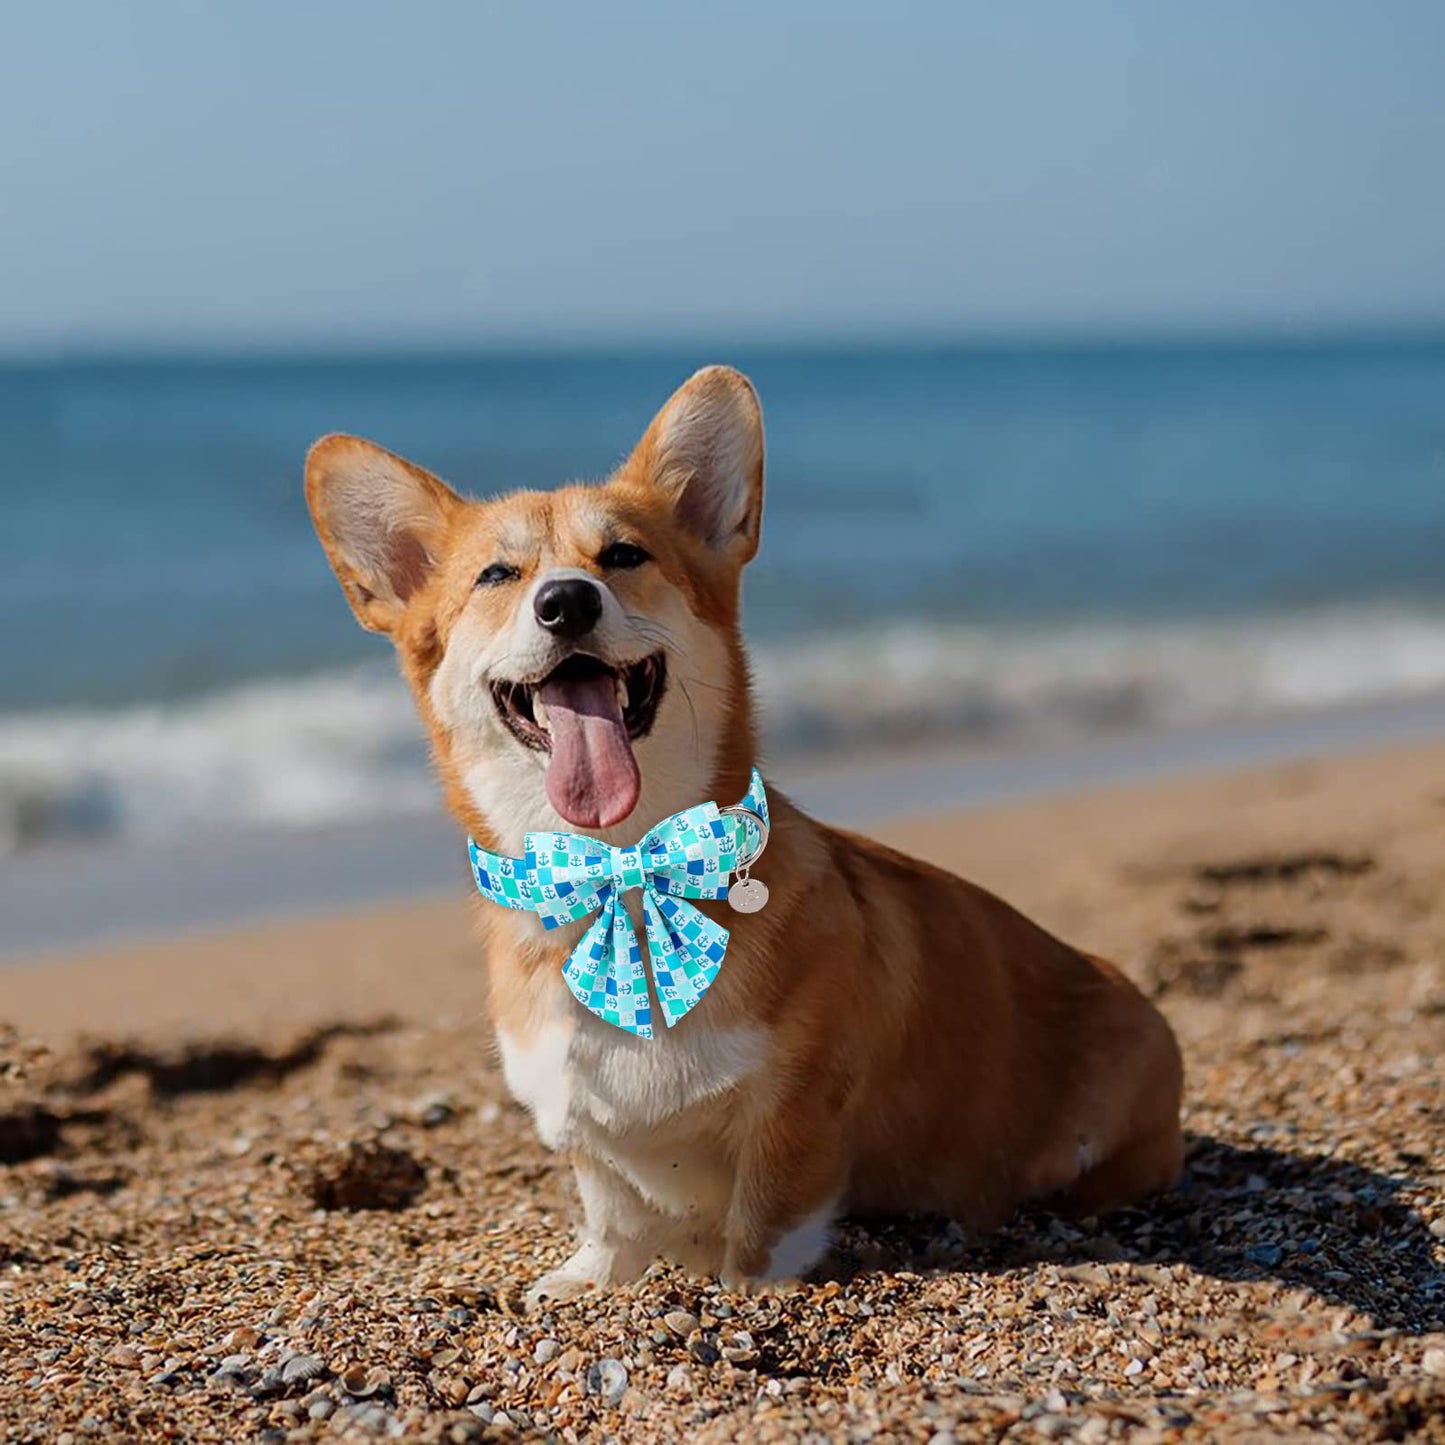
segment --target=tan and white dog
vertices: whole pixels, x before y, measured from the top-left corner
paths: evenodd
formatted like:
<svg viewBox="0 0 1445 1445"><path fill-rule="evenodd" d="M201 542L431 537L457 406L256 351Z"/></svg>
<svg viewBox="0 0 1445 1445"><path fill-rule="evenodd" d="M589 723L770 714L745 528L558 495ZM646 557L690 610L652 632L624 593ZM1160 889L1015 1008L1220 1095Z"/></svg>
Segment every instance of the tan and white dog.
<svg viewBox="0 0 1445 1445"><path fill-rule="evenodd" d="M1056 1195L1074 1212L1097 1213L1172 1184L1182 1167L1180 1054L1165 1020L1112 965L1070 948L982 889L858 836L815 822L771 789L772 836L757 873L772 892L767 910L746 917L703 903L733 935L717 981L678 1026L643 1041L595 1018L570 996L560 971L584 924L545 933L538 917L478 902L506 1084L531 1111L542 1142L571 1156L585 1216L577 1252L535 1286L534 1303L637 1277L658 1256L730 1279L793 1277L820 1261L840 1213L934 1211L986 1230L1026 1198ZM630 457L606 483L466 501L429 473L357 437L327 436L309 454L305 486L315 525L352 608L364 627L390 634L428 730L451 812L480 846L517 856L528 830L581 830L615 845L633 845L659 820L709 799L724 805L743 798L756 755L748 666L740 629L740 573L759 548L764 466L762 418L753 386L736 370L700 370L666 403Z"/></svg>

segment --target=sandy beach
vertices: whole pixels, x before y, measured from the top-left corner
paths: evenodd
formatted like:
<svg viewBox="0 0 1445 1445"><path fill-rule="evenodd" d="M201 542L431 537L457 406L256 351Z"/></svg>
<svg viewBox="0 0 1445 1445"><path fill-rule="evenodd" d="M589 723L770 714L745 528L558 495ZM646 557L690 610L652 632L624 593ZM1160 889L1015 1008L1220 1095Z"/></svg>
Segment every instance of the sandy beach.
<svg viewBox="0 0 1445 1445"><path fill-rule="evenodd" d="M799 1287L747 1298L660 1267L638 1286L533 1317L521 1312L520 1288L564 1255L574 1202L568 1169L536 1144L525 1114L505 1098L485 1019L485 964L470 936L472 901L459 883L452 897L10 964L0 981L0 1437L9 1440L407 1438L695 1439L1247 1438L1445 1439L1445 746L1439 743L1063 795L962 814L894 821L869 831L994 889L1072 941L1116 957L1168 1013L1186 1051L1189 1172L1183 1188L1125 1216L1070 1225L1036 1210L982 1243L935 1219L846 1224L825 1274Z"/></svg>

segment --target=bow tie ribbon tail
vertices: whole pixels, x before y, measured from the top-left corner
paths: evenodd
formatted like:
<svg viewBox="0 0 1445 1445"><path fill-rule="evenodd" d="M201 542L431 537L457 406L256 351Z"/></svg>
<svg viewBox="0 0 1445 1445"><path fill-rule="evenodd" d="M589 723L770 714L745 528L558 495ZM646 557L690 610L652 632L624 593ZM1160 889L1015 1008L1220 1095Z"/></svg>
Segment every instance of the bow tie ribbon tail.
<svg viewBox="0 0 1445 1445"><path fill-rule="evenodd" d="M608 889L602 909L563 967L563 978L576 1000L601 1020L645 1039L653 1038L653 1011L637 933L617 891ZM690 904L647 887L643 893L644 928L652 967L652 976L663 1021L670 1028L695 1006L716 977L726 951L730 933Z"/></svg>

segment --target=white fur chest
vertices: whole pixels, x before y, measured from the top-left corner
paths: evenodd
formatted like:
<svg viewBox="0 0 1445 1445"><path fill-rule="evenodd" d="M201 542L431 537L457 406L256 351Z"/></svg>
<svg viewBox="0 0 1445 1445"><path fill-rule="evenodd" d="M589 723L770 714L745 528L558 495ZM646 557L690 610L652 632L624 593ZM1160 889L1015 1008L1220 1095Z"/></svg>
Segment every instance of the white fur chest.
<svg viewBox="0 0 1445 1445"><path fill-rule="evenodd" d="M673 1029L662 1029L652 1040L642 1040L584 1014L574 1036L571 1051L574 1095L573 1112L585 1126L619 1141L637 1133L653 1133L671 1120L683 1118L745 1084L763 1067L769 1050L766 1031L748 1026L719 1029L707 1025L705 1000Z"/></svg>
<svg viewBox="0 0 1445 1445"><path fill-rule="evenodd" d="M505 1081L511 1093L531 1111L540 1139L552 1149L604 1139L614 1146L635 1135L651 1135L674 1120L685 1125L685 1118L749 1081L765 1064L769 1042L766 1031L755 1027L710 1028L706 1021L707 1001L675 1027L645 1041L594 1018L572 999L558 977L556 1006L544 1010L545 1021L526 1035L497 1030Z"/></svg>

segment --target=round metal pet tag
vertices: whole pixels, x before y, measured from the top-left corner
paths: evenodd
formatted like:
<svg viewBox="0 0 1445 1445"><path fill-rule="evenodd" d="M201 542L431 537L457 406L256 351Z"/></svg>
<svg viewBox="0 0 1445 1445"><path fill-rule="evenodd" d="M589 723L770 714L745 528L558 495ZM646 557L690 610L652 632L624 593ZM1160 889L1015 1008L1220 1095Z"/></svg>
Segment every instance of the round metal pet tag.
<svg viewBox="0 0 1445 1445"><path fill-rule="evenodd" d="M765 907L769 898L769 891L766 885L759 880L744 876L737 879L730 887L727 896L729 904L732 909L741 913L756 913Z"/></svg>
<svg viewBox="0 0 1445 1445"><path fill-rule="evenodd" d="M769 899L769 890L764 883L750 877L750 869L766 848L769 837L769 828L762 815L753 809L740 804L718 810L720 815L737 817L750 821L758 834L757 846L738 867L736 879L729 888L727 898L732 910L745 914L756 913L765 907Z"/></svg>

